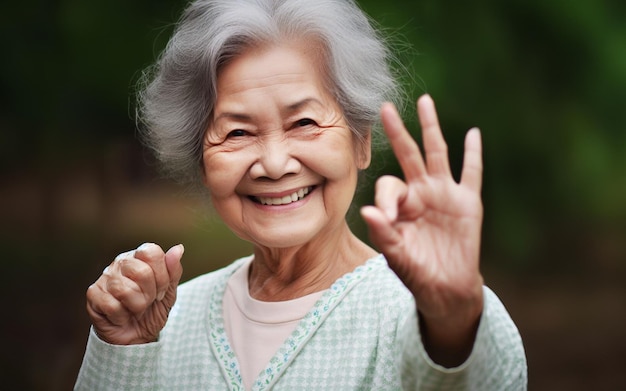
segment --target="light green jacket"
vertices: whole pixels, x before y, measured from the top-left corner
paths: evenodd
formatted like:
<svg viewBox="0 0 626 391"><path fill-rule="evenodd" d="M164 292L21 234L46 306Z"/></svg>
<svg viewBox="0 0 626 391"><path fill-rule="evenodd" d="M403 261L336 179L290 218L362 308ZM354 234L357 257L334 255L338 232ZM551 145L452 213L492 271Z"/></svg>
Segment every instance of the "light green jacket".
<svg viewBox="0 0 626 391"><path fill-rule="evenodd" d="M466 362L457 368L447 369L432 362L424 350L419 333L416 307L412 295L390 269L381 254L337 280L313 307L259 375L252 390L526 390L527 370L524 348L517 329L500 301L490 289L484 288L484 309L473 350ZM244 258L223 269L196 278L179 287L177 301L157 342L142 345L118 346L105 343L91 331L75 390L243 390L236 358L226 336L222 314L222 298L228 279L236 269L250 258Z"/></svg>

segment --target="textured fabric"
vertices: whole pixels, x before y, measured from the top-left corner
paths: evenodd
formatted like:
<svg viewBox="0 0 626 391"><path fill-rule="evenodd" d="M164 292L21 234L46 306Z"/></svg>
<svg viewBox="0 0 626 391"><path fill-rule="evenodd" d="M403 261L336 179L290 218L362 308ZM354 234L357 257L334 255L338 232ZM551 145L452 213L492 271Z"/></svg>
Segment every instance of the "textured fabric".
<svg viewBox="0 0 626 391"><path fill-rule="evenodd" d="M270 361L253 386L252 390L401 390L525 390L527 371L524 349L517 329L495 294L484 287L484 309L473 350L469 358L460 367L448 369L433 363L424 350L419 333L416 307L412 295L388 267L383 257L378 256L337 280L308 313ZM238 364L225 332L221 308L224 291L229 278L245 259L218 271L197 278L180 286L178 298L158 342L132 346L113 346L102 341L91 331L84 360L75 386L75 390L243 390Z"/></svg>
<svg viewBox="0 0 626 391"><path fill-rule="evenodd" d="M237 359L244 385L248 390L254 382L258 374L266 365L278 349L295 329L300 321L325 291L316 292L293 300L274 302L258 301L251 297L249 291L248 277L252 256L248 261L232 274L229 280L224 294L222 307L226 334Z"/></svg>

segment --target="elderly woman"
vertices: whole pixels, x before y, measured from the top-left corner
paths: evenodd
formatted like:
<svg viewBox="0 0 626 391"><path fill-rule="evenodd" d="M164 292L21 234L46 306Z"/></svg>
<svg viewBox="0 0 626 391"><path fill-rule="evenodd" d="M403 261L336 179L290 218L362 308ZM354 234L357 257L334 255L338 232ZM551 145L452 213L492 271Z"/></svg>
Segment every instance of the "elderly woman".
<svg viewBox="0 0 626 391"><path fill-rule="evenodd" d="M182 244L163 252L157 244L146 244L118 256L86 293L93 327L75 389L191 390L414 389L526 389L526 361L519 333L498 298L483 283L478 264L483 207L480 198L482 167L480 131L473 129L467 133L461 183L454 182L433 102L427 95L419 99L417 108L423 132L425 159L405 128L392 103L382 103L395 97L396 87L388 67L388 52L362 11L350 0L196 0L188 6L173 36L150 76L139 102L147 139L172 175L205 185L217 213L234 233L253 244L254 253L223 268L180 285ZM375 205L360 209L378 252L351 233L345 218L353 198L359 172L369 166L373 133L379 117L405 178L381 177L376 184Z"/></svg>

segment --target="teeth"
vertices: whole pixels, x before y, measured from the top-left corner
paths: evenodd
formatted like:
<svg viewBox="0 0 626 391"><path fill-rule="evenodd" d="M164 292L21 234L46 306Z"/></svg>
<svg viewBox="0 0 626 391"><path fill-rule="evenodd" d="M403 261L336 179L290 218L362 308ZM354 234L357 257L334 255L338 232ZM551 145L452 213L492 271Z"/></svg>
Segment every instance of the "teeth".
<svg viewBox="0 0 626 391"><path fill-rule="evenodd" d="M258 200L261 204L268 205L283 205L298 201L305 197L309 193L312 188L306 187L307 188L302 188L295 192L290 195L282 196L284 197L257 197L257 202Z"/></svg>

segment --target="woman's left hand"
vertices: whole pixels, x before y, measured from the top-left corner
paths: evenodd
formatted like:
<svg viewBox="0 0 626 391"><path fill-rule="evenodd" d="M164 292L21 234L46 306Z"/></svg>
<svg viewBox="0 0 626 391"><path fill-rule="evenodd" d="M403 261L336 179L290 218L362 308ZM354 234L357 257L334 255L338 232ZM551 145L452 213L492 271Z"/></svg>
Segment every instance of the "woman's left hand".
<svg viewBox="0 0 626 391"><path fill-rule="evenodd" d="M471 351L483 306L482 286L483 281L479 268L480 241L483 210L480 193L482 181L482 150L480 132L473 128L466 134L463 167L460 183L456 182L451 173L446 144L439 125L433 101L427 94L418 99L417 108L423 135L425 162L418 146L406 129L394 105L385 104L381 111L383 126L404 174L405 180L390 176L383 176L376 182L375 206L363 206L361 213L369 227L371 240L385 256L390 266L413 294L418 307L424 344L431 358L442 365L453 366L461 364Z"/></svg>

